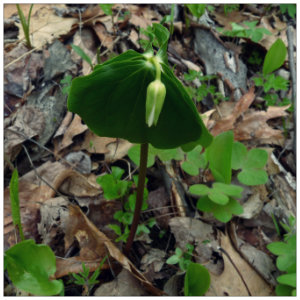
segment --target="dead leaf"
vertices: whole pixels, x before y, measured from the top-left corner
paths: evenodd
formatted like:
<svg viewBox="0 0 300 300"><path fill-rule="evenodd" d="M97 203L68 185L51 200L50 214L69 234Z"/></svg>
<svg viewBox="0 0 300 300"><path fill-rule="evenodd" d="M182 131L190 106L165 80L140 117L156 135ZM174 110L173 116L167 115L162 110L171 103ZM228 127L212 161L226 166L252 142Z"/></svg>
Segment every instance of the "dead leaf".
<svg viewBox="0 0 300 300"><path fill-rule="evenodd" d="M35 13L31 15L30 25L31 39L32 46L39 48L47 43L51 44L53 41L55 39L62 35L69 33L73 25L79 21L75 18L63 18L56 15L55 10L52 5L42 5ZM25 39L24 34L21 23L15 23L19 28L19 40ZM55 4L56 7L65 7L65 5L61 4Z"/></svg>
<svg viewBox="0 0 300 300"><path fill-rule="evenodd" d="M204 296L240 296L249 296L247 289L245 285L240 276L226 255L223 254L224 264L224 271L220 275L210 274L211 280L210 288ZM221 233L221 245L223 249L227 252L231 259L234 263L241 274L248 287L250 291L252 296L274 296L273 288L269 286L245 260L241 258L240 254L235 250L231 244L230 240L228 236Z"/></svg>
<svg viewBox="0 0 300 300"><path fill-rule="evenodd" d="M92 253L97 257L101 259L107 254L109 254L117 261L127 270L142 283L145 288L153 295L163 295L163 292L157 289L145 278L141 272L139 272L126 256L124 256L118 248L108 239L106 235L99 231L95 226L82 212L78 206L70 205L69 208L69 224L67 225L65 237L65 247L67 250L73 242L75 237L78 241L80 246L80 257L82 257L81 255L87 252L90 256L84 258L89 258Z"/></svg>
<svg viewBox="0 0 300 300"><path fill-rule="evenodd" d="M56 146L55 153L58 153L69 146L73 143L73 138L78 135L84 132L88 129L87 125L83 125L80 117L76 114L74 114L74 117L72 121L66 130L65 131L62 140L56 142Z"/></svg>
<svg viewBox="0 0 300 300"><path fill-rule="evenodd" d="M222 119L216 123L211 131L211 133L215 136L223 132L233 129L235 123L238 117L247 110L254 100L255 98L254 90L254 86L252 86L248 92L244 95L241 98L236 104L231 114L224 119Z"/></svg>
<svg viewBox="0 0 300 300"><path fill-rule="evenodd" d="M287 116L286 110L291 106L289 105L285 106L279 107L268 107L267 111L260 111L250 112L247 114L245 114L243 119L236 127L234 131L234 135L236 140L245 140L258 139L262 143L268 143L272 144L283 145L285 139L281 131L276 129L271 128L267 123L268 120L275 118Z"/></svg>
<svg viewBox="0 0 300 300"><path fill-rule="evenodd" d="M128 151L133 145L133 144L126 140L122 139L114 139L116 140L110 143L106 146L109 152L105 154L105 161L108 162L113 162L122 158L127 155Z"/></svg>
<svg viewBox="0 0 300 300"><path fill-rule="evenodd" d="M93 27L94 30L100 41L100 43L110 51L114 50L113 49L114 43L114 39L107 31L107 30L104 25L100 23L96 23ZM111 17L107 16L109 17L109 21L111 22Z"/></svg>
<svg viewBox="0 0 300 300"><path fill-rule="evenodd" d="M149 292L148 294L140 283L128 270L124 269L123 269L113 281L107 283L101 284L101 286L95 291L94 296L117 296L121 297L132 296L149 296Z"/></svg>
<svg viewBox="0 0 300 300"><path fill-rule="evenodd" d="M11 116L12 120L12 125L5 129L4 134L4 152L12 162L17 156L22 148L21 145L27 138L31 138L35 137L39 135L43 132L44 126L44 114L35 108L30 106L25 105L17 111L15 115Z"/></svg>

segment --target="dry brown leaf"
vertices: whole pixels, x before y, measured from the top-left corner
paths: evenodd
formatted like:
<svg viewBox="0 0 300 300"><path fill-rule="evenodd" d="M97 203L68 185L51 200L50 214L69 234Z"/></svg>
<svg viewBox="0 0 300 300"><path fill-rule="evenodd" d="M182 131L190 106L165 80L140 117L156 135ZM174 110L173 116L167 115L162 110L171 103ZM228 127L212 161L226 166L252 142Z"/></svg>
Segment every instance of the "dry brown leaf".
<svg viewBox="0 0 300 300"><path fill-rule="evenodd" d="M64 18L57 16L53 7L55 5L42 5L35 13L31 15L30 23L31 41L33 47L41 48L40 47L47 43L51 44L53 41L55 39L62 35L69 33L73 25L78 22L77 18ZM20 40L24 39L24 34L21 23L15 23L19 28L19 38ZM65 7L65 5L61 4L55 4L56 7Z"/></svg>
<svg viewBox="0 0 300 300"><path fill-rule="evenodd" d="M208 291L205 295L208 296L249 296L248 292L241 278L236 270L226 255L223 255L224 263L224 271L218 276L214 274L210 273L211 281L210 287ZM252 296L274 296L273 290L256 272L240 255L233 247L228 236L221 234L221 246L228 254L242 275L249 289Z"/></svg>
<svg viewBox="0 0 300 300"><path fill-rule="evenodd" d="M287 116L286 110L291 106L289 105L285 106L279 107L268 107L267 111L256 111L245 114L243 120L237 124L234 130L234 135L236 140L245 140L258 139L262 143L268 143L272 144L283 145L284 141L284 137L281 130L277 130L270 127L267 123L268 120L275 118Z"/></svg>
<svg viewBox="0 0 300 300"><path fill-rule="evenodd" d="M114 43L114 39L107 31L106 27L102 24L98 22L93 27L94 30L100 41L100 43L110 51L114 50L113 49ZM109 17L109 21L111 22L111 17L107 16Z"/></svg>
<svg viewBox="0 0 300 300"><path fill-rule="evenodd" d="M126 140L122 139L114 139L116 140L110 143L106 146L109 152L105 154L105 161L110 162L112 162L120 159L127 155L128 151L133 145L133 144Z"/></svg>
<svg viewBox="0 0 300 300"><path fill-rule="evenodd" d="M141 28L146 29L148 25L150 27L156 18L157 22L161 19L161 16L155 11L146 6L144 7L139 6L135 5L127 5L127 7L126 7L130 12L131 13L130 17L129 22L137 28Z"/></svg>
<svg viewBox="0 0 300 300"><path fill-rule="evenodd" d="M224 30L232 30L232 28L231 23L233 22L239 24L246 20L248 21L249 20L249 16L244 15L240 10L234 11L231 12L226 15L224 11L224 9L222 12L214 11L213 14L218 23L224 27Z"/></svg>
<svg viewBox="0 0 300 300"><path fill-rule="evenodd" d="M3 11L5 20L6 19L11 17L14 15L18 15L16 4L5 4L4 7ZM30 8L30 4L21 3L23 4L19 4L21 8L26 19L28 18L28 16ZM34 4L33 8L32 9L32 13L30 14L34 15L36 11L45 6L47 6L47 4Z"/></svg>
<svg viewBox="0 0 300 300"><path fill-rule="evenodd" d="M87 125L83 125L81 121L81 118L76 114L74 114L74 117L68 128L66 129L63 137L61 141L57 141L55 145L56 145L55 153L58 153L69 146L73 143L73 137L74 137L84 132L88 129Z"/></svg>
<svg viewBox="0 0 300 300"><path fill-rule="evenodd" d="M233 129L234 126L235 128L235 123L238 117L248 109L251 104L254 100L255 96L254 91L254 86L252 86L248 92L244 95L241 98L236 104L231 114L224 119L220 119L222 120L216 122L216 123L211 131L211 133L215 136L221 133L222 132L227 131Z"/></svg>
<svg viewBox="0 0 300 300"><path fill-rule="evenodd" d="M44 126L44 114L40 111L32 107L25 105L18 110L15 115L11 116L12 121L13 125L5 129L4 134L4 152L10 160L14 160L18 154L21 149L21 144L28 138L32 138L39 135L43 132ZM22 134L18 134L19 131Z"/></svg>
<svg viewBox="0 0 300 300"><path fill-rule="evenodd" d="M70 222L66 229L65 240L65 247L67 250L73 242L75 237L78 241L81 249L80 252L80 257L87 252L89 254L84 258L89 258L92 254L101 259L103 259L106 254L109 254L123 266L127 270L144 285L146 289L154 295L163 295L163 292L155 288L135 267L126 256L125 257L122 253L108 237L97 229L93 223L85 216L78 206L70 205L69 208L69 214L70 212L69 220Z"/></svg>

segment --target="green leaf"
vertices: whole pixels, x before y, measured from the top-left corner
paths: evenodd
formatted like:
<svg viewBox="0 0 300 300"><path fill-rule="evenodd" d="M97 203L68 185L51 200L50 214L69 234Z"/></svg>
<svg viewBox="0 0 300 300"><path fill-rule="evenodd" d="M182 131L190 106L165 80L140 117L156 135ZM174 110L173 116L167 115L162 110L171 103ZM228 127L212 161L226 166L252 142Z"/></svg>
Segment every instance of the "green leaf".
<svg viewBox="0 0 300 300"><path fill-rule="evenodd" d="M11 208L12 218L14 226L18 227L20 237L23 242L24 238L25 240L22 228L20 212L19 197L19 190L18 177L18 173L17 169L14 169L11 179L9 187L10 191L10 198Z"/></svg>
<svg viewBox="0 0 300 300"><path fill-rule="evenodd" d="M217 182L215 183L213 183L213 189L223 193L229 196L230 196L234 197L239 198L243 195L240 194L243 192L243 188L239 186L230 184L225 184Z"/></svg>
<svg viewBox="0 0 300 300"><path fill-rule="evenodd" d="M112 166L111 169L111 173L115 179L120 180L125 171L125 170L122 169L118 167L114 166Z"/></svg>
<svg viewBox="0 0 300 300"><path fill-rule="evenodd" d="M233 143L232 154L232 160L231 165L232 169L236 170L241 169L243 165L247 155L247 149L245 145L239 142L235 142Z"/></svg>
<svg viewBox="0 0 300 300"><path fill-rule="evenodd" d="M214 138L212 143L206 150L207 159L209 163L209 167L216 181L225 183L230 184L231 182L231 162L233 142L233 131L228 131L220 134Z"/></svg>
<svg viewBox="0 0 300 300"><path fill-rule="evenodd" d="M99 4L100 7L106 15L110 15L114 14L112 12L112 8L114 4Z"/></svg>
<svg viewBox="0 0 300 300"><path fill-rule="evenodd" d="M183 162L182 165L183 170L190 175L195 176L199 174L199 168L205 168L207 164L206 156L202 153L201 152L203 148L201 146L197 146L191 151L187 153L187 156L186 161Z"/></svg>
<svg viewBox="0 0 300 300"><path fill-rule="evenodd" d="M200 18L204 13L205 12L206 4L185 4L193 15L194 16L197 18Z"/></svg>
<svg viewBox="0 0 300 300"><path fill-rule="evenodd" d="M120 236L122 233L121 234L121 230L120 226L119 226L115 224L109 224L108 227L113 230L116 234Z"/></svg>
<svg viewBox="0 0 300 300"><path fill-rule="evenodd" d="M38 245L32 240L26 240L17 244L6 251L4 259L6 260L8 273L10 278L15 286L20 289L35 295L44 296L57 295L62 291L63 287L62 281L54 280L49 280L50 276L53 276L56 271L56 258L50 247L46 245Z"/></svg>
<svg viewBox="0 0 300 300"><path fill-rule="evenodd" d="M280 275L281 276L277 277L277 281L281 284L284 284L295 288L296 286L296 273L288 273L290 274L286 274Z"/></svg>
<svg viewBox="0 0 300 300"><path fill-rule="evenodd" d="M160 63L162 70L161 79L166 88L166 97L157 125L148 127L145 118L146 91L148 86L155 78L155 67L148 61L149 57L138 53L130 50L102 64L95 67L93 73L86 76L73 79L68 100L68 109L73 112L79 114L91 131L100 136L124 138L133 143L151 143L154 147L162 149L175 148L186 143L196 141L204 147L209 145L212 138L201 120L194 104L188 95L181 83L166 64Z"/></svg>
<svg viewBox="0 0 300 300"><path fill-rule="evenodd" d="M190 186L189 191L189 192L193 194L202 196L206 195L210 192L210 188L205 185L201 184L197 184Z"/></svg>
<svg viewBox="0 0 300 300"><path fill-rule="evenodd" d="M227 204L229 200L228 196L217 190L212 189L208 195L208 198L215 203L221 205L223 205Z"/></svg>
<svg viewBox="0 0 300 300"><path fill-rule="evenodd" d="M280 284L278 284L275 289L276 295L279 296L297 296L292 294L293 293L293 289L292 287Z"/></svg>
<svg viewBox="0 0 300 300"><path fill-rule="evenodd" d="M174 256L169 257L166 262L168 264L177 264L178 263L180 259L177 255L172 255Z"/></svg>
<svg viewBox="0 0 300 300"><path fill-rule="evenodd" d="M190 263L187 269L184 281L184 295L187 296L202 296L206 293L209 288L210 284L210 276L208 271L205 267L201 265L196 263L190 262Z"/></svg>
<svg viewBox="0 0 300 300"><path fill-rule="evenodd" d="M138 166L139 166L140 162L140 153L141 145L138 144L133 146L128 150L128 155L131 160ZM147 168L148 168L154 165L155 161L155 153L153 153L153 147L150 145L149 144L148 153Z"/></svg>
<svg viewBox="0 0 300 300"><path fill-rule="evenodd" d="M89 56L85 53L83 49L78 46L77 46L73 44L71 44L72 49L84 60L90 65L93 70L93 64Z"/></svg>
<svg viewBox="0 0 300 300"><path fill-rule="evenodd" d="M265 57L263 67L263 73L264 75L272 72L281 67L284 62L286 58L287 52L286 46L285 45L281 39L277 39L272 45L268 51Z"/></svg>
<svg viewBox="0 0 300 300"><path fill-rule="evenodd" d="M257 185L265 184L268 180L268 175L266 171L265 170L253 169L244 169L239 173L237 177L240 182L246 185L252 186Z"/></svg>

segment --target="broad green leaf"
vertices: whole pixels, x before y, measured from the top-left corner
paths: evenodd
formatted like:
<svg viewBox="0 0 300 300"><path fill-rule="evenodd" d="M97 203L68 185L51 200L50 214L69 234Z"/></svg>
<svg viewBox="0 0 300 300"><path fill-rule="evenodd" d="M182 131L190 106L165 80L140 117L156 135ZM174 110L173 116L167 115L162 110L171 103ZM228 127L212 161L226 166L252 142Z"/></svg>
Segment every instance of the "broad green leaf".
<svg viewBox="0 0 300 300"><path fill-rule="evenodd" d="M229 196L235 197L240 199L243 188L239 186L230 184L225 184L216 182L216 183L213 184L213 188L218 191L223 193Z"/></svg>
<svg viewBox="0 0 300 300"><path fill-rule="evenodd" d="M275 289L276 295L279 296L295 296L297 295L293 295L293 289L294 291L293 287L291 287L286 285L278 284Z"/></svg>
<svg viewBox="0 0 300 300"><path fill-rule="evenodd" d="M225 183L230 184L231 182L231 162L233 142L233 131L228 131L220 134L214 138L212 143L206 150L207 159L209 163L209 167L216 181Z"/></svg>
<svg viewBox="0 0 300 300"><path fill-rule="evenodd" d="M44 296L57 295L62 291L63 287L62 281L48 279L56 273L56 258L50 247L46 245L38 245L32 240L26 240L8 249L5 253L4 259L6 260L7 268L9 276L15 286L20 289L35 295Z"/></svg>
<svg viewBox="0 0 300 300"><path fill-rule="evenodd" d="M174 256L169 257L166 262L168 264L177 264L178 263L180 259L177 255L172 255Z"/></svg>
<svg viewBox="0 0 300 300"><path fill-rule="evenodd" d="M113 230L116 234L120 236L122 233L121 234L121 230L120 226L119 226L115 224L109 224L108 227Z"/></svg>
<svg viewBox="0 0 300 300"><path fill-rule="evenodd" d="M287 53L287 49L285 45L281 39L277 39L272 45L268 51L265 57L263 67L263 73L264 75L272 72L282 66L286 58Z"/></svg>
<svg viewBox="0 0 300 300"><path fill-rule="evenodd" d="M199 174L199 167L194 164L193 163L189 161L184 161L186 162L183 162L181 166L184 171L190 175L195 176Z"/></svg>
<svg viewBox="0 0 300 300"><path fill-rule="evenodd" d="M141 145L137 144L138 145L135 145L128 150L128 155L131 160L138 166L139 166L140 162L140 153ZM152 148L150 144L148 150L147 168L151 167L155 162L155 154L153 150L153 146Z"/></svg>
<svg viewBox="0 0 300 300"><path fill-rule="evenodd" d="M233 143L232 154L232 158L231 165L232 169L236 170L241 169L245 161L247 153L247 149L245 145L239 142L235 142Z"/></svg>
<svg viewBox="0 0 300 300"><path fill-rule="evenodd" d="M268 158L268 154L265 150L256 148L254 148L249 151L248 150L247 159L243 165L243 168L247 169L252 168L262 168L266 165Z"/></svg>
<svg viewBox="0 0 300 300"><path fill-rule="evenodd" d="M193 103L181 83L166 64L161 63L162 70L161 79L166 88L166 98L156 126L148 127L145 118L146 87L155 79L155 69L145 56L132 50L130 50L96 67L92 74L73 79L68 99L68 109L73 112L79 114L91 131L100 136L124 138L133 143L151 143L154 147L163 149L174 148L190 142L197 141L204 147L208 146L212 139L204 125Z"/></svg>
<svg viewBox="0 0 300 300"><path fill-rule="evenodd" d="M78 46L77 46L73 44L71 44L72 49L84 60L92 67L90 68L93 68L93 64L90 57L85 53L83 49Z"/></svg>
<svg viewBox="0 0 300 300"><path fill-rule="evenodd" d="M99 4L99 5L103 11L106 15L112 15L112 8L114 4Z"/></svg>
<svg viewBox="0 0 300 300"><path fill-rule="evenodd" d="M215 203L223 206L223 205L227 204L229 200L228 196L217 190L213 189L208 194L209 199Z"/></svg>
<svg viewBox="0 0 300 300"><path fill-rule="evenodd" d="M261 169L243 169L238 175L237 177L240 182L246 185L252 186L255 185L265 184L268 180L268 175L266 171Z"/></svg>
<svg viewBox="0 0 300 300"><path fill-rule="evenodd" d="M287 273L289 274L284 274L279 276L278 278L277 276L277 280L280 284L284 284L295 288L296 286L296 273Z"/></svg>
<svg viewBox="0 0 300 300"><path fill-rule="evenodd" d="M118 167L114 166L112 166L111 169L111 173L115 179L120 180L118 179L122 179L121 178L124 173L126 171Z"/></svg>
<svg viewBox="0 0 300 300"><path fill-rule="evenodd" d="M161 161L166 162L164 161L169 161L173 159L176 160L183 160L184 156L184 155L181 149L180 148L177 148L173 149L155 149L154 151Z"/></svg>
<svg viewBox="0 0 300 300"><path fill-rule="evenodd" d="M210 192L210 188L205 185L201 184L197 184L190 186L189 191L189 192L193 194L202 196L206 195Z"/></svg>
<svg viewBox="0 0 300 300"><path fill-rule="evenodd" d="M196 18L200 18L204 13L205 12L206 4L186 4L186 5L190 11Z"/></svg>
<svg viewBox="0 0 300 300"><path fill-rule="evenodd" d="M210 284L210 276L208 271L205 267L200 264L192 262L190 262L187 269L185 276L184 283L184 295L187 296L203 296L209 288Z"/></svg>

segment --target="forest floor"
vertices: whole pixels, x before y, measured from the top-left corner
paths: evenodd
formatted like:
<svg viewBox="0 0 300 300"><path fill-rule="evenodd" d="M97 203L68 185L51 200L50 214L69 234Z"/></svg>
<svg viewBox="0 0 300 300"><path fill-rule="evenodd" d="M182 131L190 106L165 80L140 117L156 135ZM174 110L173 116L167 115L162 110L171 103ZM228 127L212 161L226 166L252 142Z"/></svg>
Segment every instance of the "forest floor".
<svg viewBox="0 0 300 300"><path fill-rule="evenodd" d="M268 244L281 240L291 217L296 217L296 167L294 107L296 82L292 64L296 54L296 18L275 4L206 5L205 13L197 19L184 4L175 4L172 24L172 5L147 4L117 4L105 11L96 4L34 4L30 20L30 37L32 48L27 47L16 6L12 4L4 4L4 251L19 243L12 219L9 185L14 168L18 170L21 219L25 238L50 246L56 257L56 272L51 279L63 279L65 295L116 296L169 295L183 296L184 272L180 265L167 263L177 247L188 253L187 244L192 246L191 255L185 258L203 264L210 273L211 281L206 296L275 296L276 279L281 273L276 266L276 256L267 249ZM175 28L168 44L169 65L191 96L207 128L213 136L232 129L235 141L243 143L248 149L261 148L268 152L268 160L264 169L269 176L266 184L245 187L239 202L245 211L224 224L211 214L197 209L197 198L188 191L191 185L203 183L210 187L214 179L210 171L196 166L195 156L200 159L200 153L186 154L179 149L151 157L153 161L147 172L147 206L142 213L143 232L137 236L129 255L125 256L122 251L124 243L110 224L125 228L114 217L115 212L125 209L124 205L136 188L133 178L139 170L133 149L138 147L125 140L94 135L81 120L79 116L67 111L67 96L72 78L90 74L93 66L131 49L143 53L143 42L152 34L148 26L160 22L168 29ZM266 54L277 39L281 39L288 50L284 62L272 73L281 78L270 83L259 83ZM123 198L107 200L103 189L97 181L97 177L112 173L112 166L123 170L122 181L131 182L127 193ZM95 284L76 284L73 274L82 273L82 262L93 273L105 257L105 261ZM27 294L14 287L6 270L4 295ZM30 4L20 4L26 19L30 9ZM238 185L237 172L232 172L232 182ZM78 46L85 54L80 54L73 45Z"/></svg>

